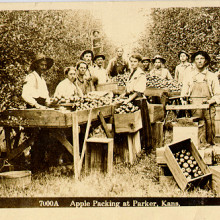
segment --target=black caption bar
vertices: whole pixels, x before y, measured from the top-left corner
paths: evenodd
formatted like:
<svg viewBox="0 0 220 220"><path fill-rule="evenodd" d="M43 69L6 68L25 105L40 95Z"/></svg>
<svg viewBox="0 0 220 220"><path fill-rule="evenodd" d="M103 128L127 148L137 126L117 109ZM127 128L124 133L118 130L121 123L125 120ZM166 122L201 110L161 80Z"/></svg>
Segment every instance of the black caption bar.
<svg viewBox="0 0 220 220"><path fill-rule="evenodd" d="M78 197L69 198L63 197L47 197L45 198L0 198L0 208L36 208L43 207L41 208L58 207L65 207L80 208L93 207L97 208L104 207L167 207L190 206L220 206L220 198L171 198L170 197L166 198L138 197L137 198L133 197L121 197L117 198L97 197L84 197L86 198Z"/></svg>

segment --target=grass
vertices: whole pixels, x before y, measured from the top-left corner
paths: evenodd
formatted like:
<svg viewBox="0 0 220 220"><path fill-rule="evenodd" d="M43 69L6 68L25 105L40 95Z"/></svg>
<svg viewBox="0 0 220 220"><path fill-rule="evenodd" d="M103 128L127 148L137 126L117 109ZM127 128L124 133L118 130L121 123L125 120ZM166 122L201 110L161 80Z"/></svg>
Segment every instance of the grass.
<svg viewBox="0 0 220 220"><path fill-rule="evenodd" d="M181 191L174 181L170 183L165 182L163 183L159 182L157 165L155 161L155 152L151 152L147 157L144 153L137 164L130 166L123 164L114 165L113 176L95 171L87 175L83 173L80 181L76 181L72 175L64 175L56 168L33 175L31 184L25 188L13 186L9 187L0 186L0 191L1 197L215 197L215 193L209 189L202 190L204 189L197 188L190 192L185 192Z"/></svg>

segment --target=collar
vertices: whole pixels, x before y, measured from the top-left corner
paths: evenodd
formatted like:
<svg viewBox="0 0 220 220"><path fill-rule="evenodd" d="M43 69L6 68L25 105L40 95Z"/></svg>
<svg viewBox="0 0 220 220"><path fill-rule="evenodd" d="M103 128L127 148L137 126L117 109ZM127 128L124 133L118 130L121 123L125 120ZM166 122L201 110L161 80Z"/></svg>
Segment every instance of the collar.
<svg viewBox="0 0 220 220"><path fill-rule="evenodd" d="M82 80L80 80L77 76L77 80L81 83L84 83L84 79Z"/></svg>

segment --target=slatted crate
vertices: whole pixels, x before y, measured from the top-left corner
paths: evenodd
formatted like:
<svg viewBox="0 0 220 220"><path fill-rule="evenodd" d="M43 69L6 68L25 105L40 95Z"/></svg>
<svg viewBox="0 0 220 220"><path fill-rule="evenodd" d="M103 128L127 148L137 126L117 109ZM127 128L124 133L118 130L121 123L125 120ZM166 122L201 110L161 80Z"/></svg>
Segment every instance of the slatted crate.
<svg viewBox="0 0 220 220"><path fill-rule="evenodd" d="M175 179L178 185L182 190L186 190L192 186L204 186L211 178L211 174L210 170L203 160L195 146L191 140L192 139L186 139L181 141L167 145L165 148L165 155L167 163L167 164ZM202 176L197 177L190 180L187 179L183 173L182 170L176 160L174 156L174 153L176 153L182 150L183 149L184 149L190 152L191 154L195 159L203 174Z"/></svg>

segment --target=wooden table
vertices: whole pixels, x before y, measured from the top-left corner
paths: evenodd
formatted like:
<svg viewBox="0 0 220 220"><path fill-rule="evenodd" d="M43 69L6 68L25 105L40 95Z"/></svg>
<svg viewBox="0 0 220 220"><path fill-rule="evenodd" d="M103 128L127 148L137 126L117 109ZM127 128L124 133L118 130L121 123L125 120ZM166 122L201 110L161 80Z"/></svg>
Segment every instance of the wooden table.
<svg viewBox="0 0 220 220"><path fill-rule="evenodd" d="M5 134L7 153L6 159L9 161L11 160L20 154L37 139L37 135L39 128L44 128L49 129L49 133L55 138L61 142L64 146L73 156L74 165L74 170L75 178L78 179L80 175L81 167L79 169L79 165L82 165L83 154L80 158L79 145L79 126L87 123L89 118L89 125L91 121L98 120L98 114L101 112L104 117L109 117L113 115L113 107L110 105L97 108L91 110L73 111L75 112L67 111L63 111L50 109L42 110L34 109L12 110L7 110L0 113L0 126L4 128ZM31 135L29 138L19 145L22 129L20 128L28 129L32 131ZM72 145L61 132L65 128L72 128ZM16 134L11 139L12 133L12 132ZM88 127L88 131L90 126L90 124Z"/></svg>

